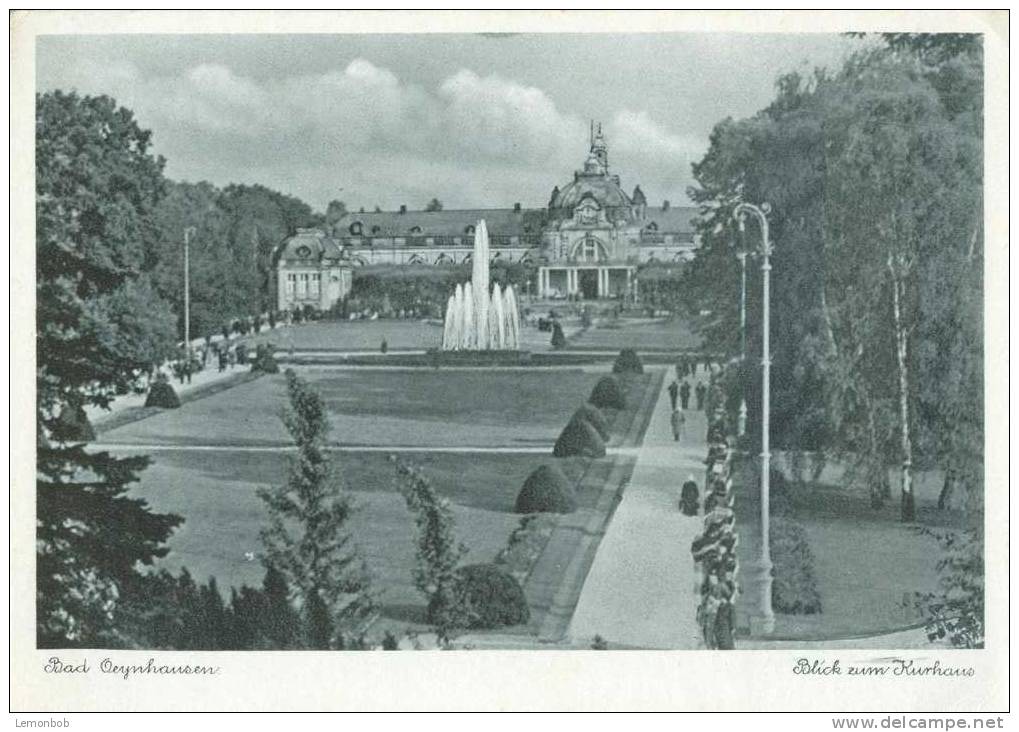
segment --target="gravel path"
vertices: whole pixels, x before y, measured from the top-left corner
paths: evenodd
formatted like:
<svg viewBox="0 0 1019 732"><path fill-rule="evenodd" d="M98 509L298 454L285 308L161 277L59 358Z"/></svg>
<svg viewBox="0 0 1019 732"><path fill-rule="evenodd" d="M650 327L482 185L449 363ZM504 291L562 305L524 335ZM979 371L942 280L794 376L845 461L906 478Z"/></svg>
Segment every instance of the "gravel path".
<svg viewBox="0 0 1019 732"><path fill-rule="evenodd" d="M631 480L599 549L587 578L568 633L574 644L585 644L597 634L614 645L656 649L694 649L699 647L696 613L695 576L689 546L701 528L702 519L682 516L678 510L679 486L692 473L699 484L703 482L703 460L706 453L704 414L688 410L684 439L678 445L672 438L666 377L636 461Z"/></svg>

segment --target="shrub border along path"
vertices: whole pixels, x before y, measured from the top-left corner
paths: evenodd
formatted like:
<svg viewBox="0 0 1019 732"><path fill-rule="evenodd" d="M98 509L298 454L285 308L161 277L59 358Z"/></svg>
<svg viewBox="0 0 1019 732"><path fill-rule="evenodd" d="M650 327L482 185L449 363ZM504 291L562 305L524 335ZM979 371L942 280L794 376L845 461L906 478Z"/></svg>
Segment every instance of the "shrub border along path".
<svg viewBox="0 0 1019 732"><path fill-rule="evenodd" d="M577 494L590 490L599 492L594 508L582 508L573 513L558 516L547 543L525 580L524 588L532 613L532 627L537 631L538 641L545 643L554 643L562 640L566 634L587 575L599 546L633 470L634 462L631 457L611 454L605 458L591 461L578 484ZM640 402L624 434L614 433L610 445L639 446L649 422L665 377L665 369L652 374L639 397ZM610 465L607 479L598 477L607 460ZM627 395L632 399L639 396L631 393Z"/></svg>

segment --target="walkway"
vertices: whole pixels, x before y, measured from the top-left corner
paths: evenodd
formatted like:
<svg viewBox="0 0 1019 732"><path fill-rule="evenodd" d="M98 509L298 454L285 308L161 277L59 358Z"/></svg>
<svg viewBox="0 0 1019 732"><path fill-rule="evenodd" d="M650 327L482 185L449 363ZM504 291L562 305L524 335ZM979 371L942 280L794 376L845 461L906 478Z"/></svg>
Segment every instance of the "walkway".
<svg viewBox="0 0 1019 732"><path fill-rule="evenodd" d="M705 446L705 422L703 413L688 410L685 438L678 446L671 435L670 408L666 377L636 461L632 477L603 540L587 578L568 632L574 644L585 644L597 634L613 645L660 649L693 649L698 647L694 570L689 547L701 528L702 519L682 516L678 510L679 485L692 473L700 486L703 481Z"/></svg>

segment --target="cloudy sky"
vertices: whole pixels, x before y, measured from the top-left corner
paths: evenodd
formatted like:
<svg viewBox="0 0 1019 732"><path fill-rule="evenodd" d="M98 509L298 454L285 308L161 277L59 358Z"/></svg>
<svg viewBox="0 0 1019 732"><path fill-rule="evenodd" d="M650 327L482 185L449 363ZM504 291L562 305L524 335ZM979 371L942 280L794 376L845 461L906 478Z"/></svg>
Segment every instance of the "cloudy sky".
<svg viewBox="0 0 1019 732"><path fill-rule="evenodd" d="M586 156L589 119L601 121L608 140L610 165L628 191L638 182L652 203L685 201L693 163L704 154L712 126L722 118L750 115L772 99L776 77L784 71L836 65L857 42L833 35L665 34L641 35L359 35L49 36L38 39L37 85L40 92L57 88L91 94L106 93L134 111L141 125L154 131L154 149L167 158L167 176L180 180L262 184L298 196L321 211L331 199L343 199L349 207L418 208L435 195L449 208L545 205L552 187L570 180Z"/></svg>

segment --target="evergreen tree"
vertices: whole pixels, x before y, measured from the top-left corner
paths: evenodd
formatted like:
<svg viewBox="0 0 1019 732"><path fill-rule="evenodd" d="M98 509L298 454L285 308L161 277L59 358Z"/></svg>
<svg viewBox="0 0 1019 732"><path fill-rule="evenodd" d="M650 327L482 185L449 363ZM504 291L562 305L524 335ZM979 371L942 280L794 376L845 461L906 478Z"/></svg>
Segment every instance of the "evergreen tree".
<svg viewBox="0 0 1019 732"><path fill-rule="evenodd" d="M343 648L344 636L373 611L374 601L370 594L367 570L344 528L353 511L349 497L336 481L327 450L329 425L324 400L305 382L290 369L286 373L289 402L282 419L298 450L297 456L291 459L287 484L274 489L258 491L269 511L269 525L261 534L265 550L264 563L283 577L300 612L305 648Z"/></svg>
<svg viewBox="0 0 1019 732"><path fill-rule="evenodd" d="M36 96L37 412L42 437L52 433L63 407L107 406L115 394L128 390L173 343L156 314L167 309L147 283L146 261L155 236L149 215L163 191L162 160L149 154L150 133L139 128L130 112L107 97L87 97L56 92ZM127 497L128 488L148 462L146 457L117 458L107 453L89 453L82 443L39 440L37 466L37 638L40 646L91 646L123 643L117 632L117 607L122 588L135 576L137 564L148 564L167 552L164 542L181 520L178 516L151 513L145 501Z"/></svg>
<svg viewBox="0 0 1019 732"><path fill-rule="evenodd" d="M456 629L468 627L469 617L458 596L458 566L467 548L455 541L453 513L449 501L439 495L428 479L418 469L395 460L397 471L402 480L401 491L413 515L417 529L417 549L414 576L416 586L428 600L428 619L435 627L440 644L449 644Z"/></svg>

